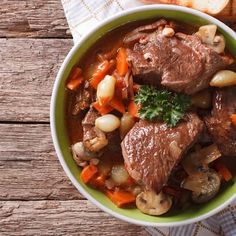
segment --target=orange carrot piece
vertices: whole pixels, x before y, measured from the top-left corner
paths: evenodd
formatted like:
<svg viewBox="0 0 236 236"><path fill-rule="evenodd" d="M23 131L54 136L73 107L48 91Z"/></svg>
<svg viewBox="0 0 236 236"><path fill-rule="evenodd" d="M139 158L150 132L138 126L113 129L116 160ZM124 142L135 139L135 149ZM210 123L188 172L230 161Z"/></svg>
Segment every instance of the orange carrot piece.
<svg viewBox="0 0 236 236"><path fill-rule="evenodd" d="M84 183L88 183L92 178L98 171L97 167L93 165L89 165L85 167L84 167L82 171L80 176L81 178Z"/></svg>
<svg viewBox="0 0 236 236"><path fill-rule="evenodd" d="M99 64L97 68L93 74L93 75L90 81L90 85L94 88L96 89L101 80L105 77L106 73L109 71L110 67L110 62L109 64L108 60L105 60L105 61Z"/></svg>
<svg viewBox="0 0 236 236"><path fill-rule="evenodd" d="M130 115L136 118L139 118L138 111L138 107L136 103L132 100L132 102L131 100L128 106L128 111Z"/></svg>
<svg viewBox="0 0 236 236"><path fill-rule="evenodd" d="M235 125L236 127L236 114L232 114L231 116L231 120L234 126Z"/></svg>
<svg viewBox="0 0 236 236"><path fill-rule="evenodd" d="M121 48L118 50L117 59L116 57L117 61L117 70L120 76L126 76L124 75L128 72L128 68L127 57L126 50L125 48Z"/></svg>
<svg viewBox="0 0 236 236"><path fill-rule="evenodd" d="M82 78L84 77L80 77L69 81L67 84L67 88L70 90L74 91L78 89L82 83L84 79Z"/></svg>
<svg viewBox="0 0 236 236"><path fill-rule="evenodd" d="M136 198L135 199L135 195L130 192L125 191L121 190L116 190L114 191L108 190L107 189L106 194L114 204L121 208L126 206L130 204L135 202Z"/></svg>
<svg viewBox="0 0 236 236"><path fill-rule="evenodd" d="M82 75L82 71L79 67L75 67L71 70L68 80L68 82L66 86L67 88L74 91L75 90L79 88L79 87L82 83L84 79L83 79Z"/></svg>
<svg viewBox="0 0 236 236"><path fill-rule="evenodd" d="M214 164L214 166L219 173L221 174L225 181L228 181L232 179L232 175L230 171L222 162L218 161L217 160Z"/></svg>
<svg viewBox="0 0 236 236"><path fill-rule="evenodd" d="M98 101L97 101L93 103L93 107L102 115L104 115L110 113L113 109L114 108L109 105L107 105L101 106Z"/></svg>
<svg viewBox="0 0 236 236"><path fill-rule="evenodd" d="M122 113L125 113L125 107L121 99L116 96L114 96L112 100L110 102L110 106L114 108L116 110Z"/></svg>
<svg viewBox="0 0 236 236"><path fill-rule="evenodd" d="M81 76L82 75L82 71L81 68L77 67L75 67L71 70L69 78L72 80L73 80Z"/></svg>
<svg viewBox="0 0 236 236"><path fill-rule="evenodd" d="M95 175L89 182L92 186L96 188L101 189L101 190L105 188L105 177L102 175Z"/></svg>

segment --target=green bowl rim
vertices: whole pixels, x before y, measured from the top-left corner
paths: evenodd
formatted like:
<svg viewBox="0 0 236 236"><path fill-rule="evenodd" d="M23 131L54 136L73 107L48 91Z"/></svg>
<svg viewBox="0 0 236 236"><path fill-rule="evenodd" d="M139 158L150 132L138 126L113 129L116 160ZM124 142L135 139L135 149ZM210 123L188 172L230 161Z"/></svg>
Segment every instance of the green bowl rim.
<svg viewBox="0 0 236 236"><path fill-rule="evenodd" d="M65 172L71 181L78 190L90 201L99 208L108 213L119 219L123 220L127 222L139 225L148 226L179 226L194 223L201 220L205 219L219 212L229 204L236 198L236 193L223 203L216 208L204 214L197 217L186 220L175 222L166 223L154 222L144 222L141 220L136 220L113 211L99 202L88 193L86 191L80 184L73 175L64 159L57 135L56 127L55 123L56 105L56 100L59 89L60 81L65 71L73 56L84 42L95 32L101 27L123 16L135 13L146 11L158 10L177 11L185 13L194 15L210 22L217 25L221 28L227 33L234 39L236 39L236 33L231 29L223 23L213 17L199 11L190 8L173 5L159 4L157 5L152 5L137 7L130 10L126 10L114 15L99 23L75 45L73 47L68 54L65 59L61 66L56 78L53 89L51 98L50 111L50 123L52 139L53 141L57 156Z"/></svg>

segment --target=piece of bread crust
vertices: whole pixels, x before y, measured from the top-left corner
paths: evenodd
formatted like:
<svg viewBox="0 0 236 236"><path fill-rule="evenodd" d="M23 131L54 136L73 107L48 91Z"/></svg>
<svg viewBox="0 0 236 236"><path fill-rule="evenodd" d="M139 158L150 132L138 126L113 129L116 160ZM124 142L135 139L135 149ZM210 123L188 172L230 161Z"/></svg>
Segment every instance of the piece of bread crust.
<svg viewBox="0 0 236 236"><path fill-rule="evenodd" d="M149 3L153 3L155 2L157 3L174 4L189 7L202 11L209 14L214 15L218 14L229 4L230 0L144 0L143 2Z"/></svg>

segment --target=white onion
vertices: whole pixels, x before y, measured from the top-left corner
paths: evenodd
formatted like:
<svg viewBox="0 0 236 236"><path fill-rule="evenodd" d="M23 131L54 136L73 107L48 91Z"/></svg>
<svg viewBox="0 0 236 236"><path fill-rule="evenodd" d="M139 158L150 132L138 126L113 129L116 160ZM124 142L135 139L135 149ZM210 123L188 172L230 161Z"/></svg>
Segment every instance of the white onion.
<svg viewBox="0 0 236 236"><path fill-rule="evenodd" d="M120 134L122 140L124 137L134 125L135 123L134 119L133 118L130 114L126 112L127 113L124 113L121 119L120 128Z"/></svg>
<svg viewBox="0 0 236 236"><path fill-rule="evenodd" d="M218 72L217 72L212 79L210 83L211 86L218 87L224 87L229 86L236 85L236 73L234 71L226 70L222 70Z"/></svg>
<svg viewBox="0 0 236 236"><path fill-rule="evenodd" d="M120 123L120 119L114 115L110 114L109 114L102 116L96 119L95 123L95 127L96 127L102 131L105 132L111 132L117 129L118 127L119 129Z"/></svg>
<svg viewBox="0 0 236 236"><path fill-rule="evenodd" d="M123 165L116 165L112 167L111 173L111 177L114 182L119 185L121 185L127 182L128 178L129 178L129 174L128 173L124 167Z"/></svg>
<svg viewBox="0 0 236 236"><path fill-rule="evenodd" d="M110 101L113 97L114 96L116 80L114 76L107 75L98 85L97 90L97 98L100 105L103 105Z"/></svg>

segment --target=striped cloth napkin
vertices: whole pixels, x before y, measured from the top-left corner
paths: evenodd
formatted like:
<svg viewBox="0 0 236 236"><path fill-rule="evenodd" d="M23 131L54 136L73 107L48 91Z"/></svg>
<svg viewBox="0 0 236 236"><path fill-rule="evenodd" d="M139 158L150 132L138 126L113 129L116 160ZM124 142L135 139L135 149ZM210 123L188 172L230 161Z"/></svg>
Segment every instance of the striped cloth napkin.
<svg viewBox="0 0 236 236"><path fill-rule="evenodd" d="M107 17L115 14L126 9L143 5L144 4L137 0L95 0L97 1L89 0L61 0L63 5L66 17L75 43L80 40L81 36L85 34L99 22ZM219 235L232 236L236 236L236 202L235 202L229 206L218 214L211 217L206 220L189 225L185 226L177 227L146 227L146 229L151 235L160 236L214 236Z"/></svg>

